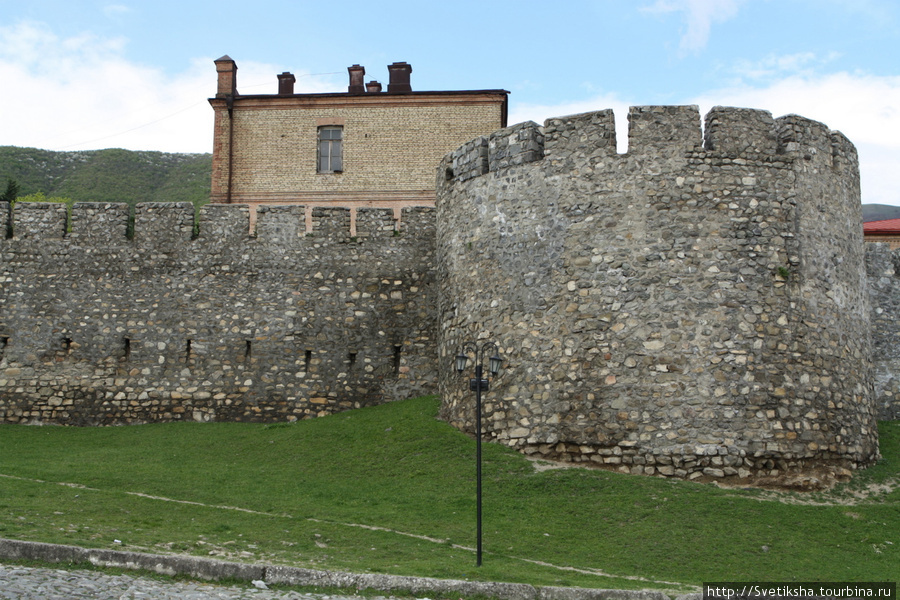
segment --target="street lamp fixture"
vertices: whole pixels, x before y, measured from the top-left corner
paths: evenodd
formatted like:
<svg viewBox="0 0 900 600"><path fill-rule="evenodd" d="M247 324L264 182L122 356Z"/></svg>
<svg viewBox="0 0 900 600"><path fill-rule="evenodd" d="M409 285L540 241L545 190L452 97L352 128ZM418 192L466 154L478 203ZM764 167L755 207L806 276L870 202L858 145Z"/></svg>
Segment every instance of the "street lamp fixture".
<svg viewBox="0 0 900 600"><path fill-rule="evenodd" d="M482 452L481 448L482 434L482 392L489 391L490 379L499 376L503 360L499 355L499 348L496 343L488 341L479 345L477 342L467 342L463 344L455 359L455 369L460 374L464 372L468 364L470 354L474 356L474 377L469 380L469 390L475 392L476 396L475 415L476 419L476 488L477 510L477 542L476 565L480 567L482 563ZM484 377L484 364L487 356L489 377Z"/></svg>

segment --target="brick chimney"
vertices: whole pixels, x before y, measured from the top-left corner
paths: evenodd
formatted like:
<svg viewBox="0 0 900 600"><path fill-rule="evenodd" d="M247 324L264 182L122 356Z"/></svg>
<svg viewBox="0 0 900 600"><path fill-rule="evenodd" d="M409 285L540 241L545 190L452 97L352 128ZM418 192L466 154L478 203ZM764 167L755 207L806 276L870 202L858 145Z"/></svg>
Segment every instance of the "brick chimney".
<svg viewBox="0 0 900 600"><path fill-rule="evenodd" d="M366 84L366 93L380 93L382 90L382 84L377 81L373 80Z"/></svg>
<svg viewBox="0 0 900 600"><path fill-rule="evenodd" d="M364 83L365 68L357 64L348 67L350 79L348 90L348 93L353 94L364 94L366 91Z"/></svg>
<svg viewBox="0 0 900 600"><path fill-rule="evenodd" d="M228 55L225 55L214 61L218 76L218 83L216 97L219 98L238 95L236 84L236 77L237 67L235 61L231 59Z"/></svg>
<svg viewBox="0 0 900 600"><path fill-rule="evenodd" d="M296 80L295 76L288 72L283 72L277 76L278 78L278 95L292 95L294 92L294 84Z"/></svg>
<svg viewBox="0 0 900 600"><path fill-rule="evenodd" d="M389 74L389 78L388 92L411 92L410 75L412 68L407 62L396 62L388 66Z"/></svg>

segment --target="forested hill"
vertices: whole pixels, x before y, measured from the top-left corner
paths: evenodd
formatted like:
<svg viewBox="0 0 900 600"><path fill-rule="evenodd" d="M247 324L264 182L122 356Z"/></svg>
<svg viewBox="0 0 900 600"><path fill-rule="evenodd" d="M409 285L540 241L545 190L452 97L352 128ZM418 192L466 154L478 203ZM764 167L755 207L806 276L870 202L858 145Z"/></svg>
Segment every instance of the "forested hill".
<svg viewBox="0 0 900 600"><path fill-rule="evenodd" d="M63 152L0 145L0 188L5 189L7 178L12 178L18 185L19 197L41 192L48 197L65 197L77 202L126 202L132 205L140 202L157 201L192 202L196 207L206 203L209 197L211 174L211 154L183 154L115 149Z"/></svg>
<svg viewBox="0 0 900 600"><path fill-rule="evenodd" d="M869 222L874 221L900 218L900 207L891 205L873 204L865 204L862 206L863 210L863 222Z"/></svg>

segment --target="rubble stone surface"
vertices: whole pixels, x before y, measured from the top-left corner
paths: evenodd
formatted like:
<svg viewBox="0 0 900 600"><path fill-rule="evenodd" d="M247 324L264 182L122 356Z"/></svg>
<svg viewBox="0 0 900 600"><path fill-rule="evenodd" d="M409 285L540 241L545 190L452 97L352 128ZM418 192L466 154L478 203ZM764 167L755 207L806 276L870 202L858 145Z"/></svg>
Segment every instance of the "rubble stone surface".
<svg viewBox="0 0 900 600"><path fill-rule="evenodd" d="M446 157L444 167L467 176L438 178L437 245L440 362L449 364L466 340L495 340L507 364L506 372L493 382L484 410L486 436L529 454L634 473L717 480L776 481L804 488L872 463L878 455L868 293L861 228L858 166L854 147L843 135L798 115L774 119L765 111L716 107L707 116L703 138L697 106L652 106L631 108L628 153L618 155L612 110L547 120L542 129L533 123L496 132L489 138L488 171L471 178L466 147ZM453 371L440 370L442 416L459 429L474 432L473 393ZM522 144L520 140L543 144L542 150Z"/></svg>

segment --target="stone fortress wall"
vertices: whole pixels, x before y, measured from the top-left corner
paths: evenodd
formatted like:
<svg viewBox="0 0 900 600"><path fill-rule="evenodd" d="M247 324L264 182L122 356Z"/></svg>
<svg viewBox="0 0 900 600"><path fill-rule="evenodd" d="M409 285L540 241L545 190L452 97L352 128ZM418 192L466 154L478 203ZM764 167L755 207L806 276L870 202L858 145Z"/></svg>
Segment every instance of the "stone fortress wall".
<svg viewBox="0 0 900 600"><path fill-rule="evenodd" d="M878 455L869 307L861 229L858 164L854 146L843 136L816 122L793 115L774 120L768 112L718 107L707 113L703 136L697 106L631 108L628 153L618 155L612 110L514 126L475 140L445 158L438 175L437 230L439 361L449 364L463 341L481 337L498 341L509 369L492 384L485 411L487 436L538 457L578 461L631 472L693 478L783 478L791 473L840 472L870 464ZM472 431L474 416L467 381L441 369L442 416L461 429Z"/></svg>
<svg viewBox="0 0 900 600"><path fill-rule="evenodd" d="M433 208L405 208L398 230L391 209L358 209L356 238L349 237L349 209L311 208L312 230L307 232L304 206L260 207L255 237L249 237L249 208L241 205L206 205L199 214L199 236L193 236L194 214L191 204L150 203L136 207L133 237L128 236L129 209L125 204L75 204L68 229L65 205L17 203L11 219L12 237L0 240L0 422L93 425L179 420L282 420L309 417L434 391L436 378L433 273ZM0 207L0 215L9 215L9 205Z"/></svg>
<svg viewBox="0 0 900 600"><path fill-rule="evenodd" d="M879 419L888 420L900 420L900 321L897 317L900 313L900 249L891 250L891 243L866 243L866 262L871 308L871 322L873 346L873 364L875 395Z"/></svg>
<svg viewBox="0 0 900 600"><path fill-rule="evenodd" d="M851 142L819 123L793 115L774 120L767 112L717 107L708 114L702 131L697 107L633 107L627 154L618 154L611 110L517 125L471 141L444 159L437 171L437 207L404 208L398 223L392 209L357 208L355 235L351 236L349 208L207 204L200 213L197 233L190 204L139 204L131 227L126 205L77 204L68 219L63 205L20 203L0 210L0 313L0 422L90 425L182 420L272 421L303 418L440 391L443 417L462 430L472 431L472 393L449 367L461 341L487 337L499 342L508 367L486 396L487 437L535 455L639 473L694 478L736 478L741 481L792 474L838 473L869 464L878 456L875 418L898 418L897 328L890 317L900 305L900 256L883 245L862 246L857 158ZM249 236L250 210L257 210L255 234Z"/></svg>

